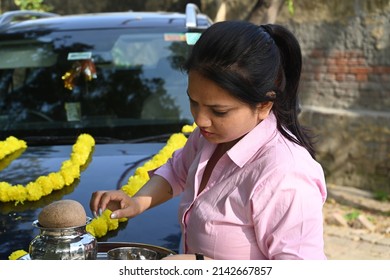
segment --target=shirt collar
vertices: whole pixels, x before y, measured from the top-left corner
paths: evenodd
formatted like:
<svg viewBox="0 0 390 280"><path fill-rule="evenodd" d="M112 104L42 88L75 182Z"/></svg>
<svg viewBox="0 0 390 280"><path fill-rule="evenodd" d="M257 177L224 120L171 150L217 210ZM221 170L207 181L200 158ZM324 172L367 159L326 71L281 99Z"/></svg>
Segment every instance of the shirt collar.
<svg viewBox="0 0 390 280"><path fill-rule="evenodd" d="M277 128L277 121L275 116L273 112L271 111L267 118L262 121L253 129L248 133L227 152L227 153L230 158L236 165L240 167L244 166L249 159L262 147L270 140L275 133Z"/></svg>

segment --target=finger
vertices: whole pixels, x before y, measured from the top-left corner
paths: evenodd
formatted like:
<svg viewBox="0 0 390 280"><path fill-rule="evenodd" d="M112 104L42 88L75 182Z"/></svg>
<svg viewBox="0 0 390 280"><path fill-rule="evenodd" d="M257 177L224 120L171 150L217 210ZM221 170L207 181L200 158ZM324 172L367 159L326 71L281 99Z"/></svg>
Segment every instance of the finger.
<svg viewBox="0 0 390 280"><path fill-rule="evenodd" d="M95 217L101 216L101 215L103 211L107 206L106 203L102 203L103 198L106 197L109 201L110 193L111 191L97 191L92 194L90 202L90 208L92 212Z"/></svg>
<svg viewBox="0 0 390 280"><path fill-rule="evenodd" d="M103 212L107 207L111 210L115 210L119 208L122 200L128 198L128 197L124 192L120 191L110 191L102 194L98 206L98 211ZM107 206L111 205L110 206L110 207Z"/></svg>
<svg viewBox="0 0 390 280"><path fill-rule="evenodd" d="M97 216L97 214L99 206L100 200L102 196L105 191L95 191L97 192L93 192L90 201L90 209L95 217Z"/></svg>
<svg viewBox="0 0 390 280"><path fill-rule="evenodd" d="M139 213L137 210L137 205L131 197L127 196L123 198L123 199L120 203L121 208L112 212L111 217L112 219L127 218L131 218L135 216Z"/></svg>
<svg viewBox="0 0 390 280"><path fill-rule="evenodd" d="M131 206L121 209L119 209L111 213L110 218L113 219L130 218L134 217L134 211L132 211Z"/></svg>

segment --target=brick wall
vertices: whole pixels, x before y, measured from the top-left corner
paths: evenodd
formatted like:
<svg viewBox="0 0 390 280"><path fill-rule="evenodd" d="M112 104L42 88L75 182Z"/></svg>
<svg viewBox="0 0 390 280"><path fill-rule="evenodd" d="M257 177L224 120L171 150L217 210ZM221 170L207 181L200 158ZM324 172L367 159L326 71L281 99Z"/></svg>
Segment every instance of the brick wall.
<svg viewBox="0 0 390 280"><path fill-rule="evenodd" d="M309 16L304 19L300 18L282 18L280 22L289 27L297 36L301 43L303 54L303 70L300 88L301 100L303 110L300 116L302 124L312 127L318 136L317 141L318 160L324 168L328 183L340 185L352 186L373 191L385 191L390 193L390 14L390 2L386 9L374 9L370 11L358 10L344 18L339 14L336 19L324 19L319 20ZM356 3L360 1L347 0Z"/></svg>
<svg viewBox="0 0 390 280"><path fill-rule="evenodd" d="M386 111L390 111L390 65L380 64L373 64L368 61L363 51L358 49L352 50L336 50L312 49L304 58L302 78L302 95L307 105L312 105L335 108L345 108L371 110Z"/></svg>

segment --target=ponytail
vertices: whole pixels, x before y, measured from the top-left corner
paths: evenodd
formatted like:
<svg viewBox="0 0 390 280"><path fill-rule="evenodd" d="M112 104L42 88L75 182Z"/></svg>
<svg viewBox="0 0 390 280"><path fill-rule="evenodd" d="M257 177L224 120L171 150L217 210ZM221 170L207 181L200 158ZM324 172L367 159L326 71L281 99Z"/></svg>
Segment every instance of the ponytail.
<svg viewBox="0 0 390 280"><path fill-rule="evenodd" d="M280 56L280 65L278 71L278 77L276 81L277 93L277 97L274 102L273 110L277 120L278 130L288 139L306 148L313 158L315 157L315 150L312 142L312 138L309 135L310 131L299 124L298 116L299 112L299 107L298 90L302 66L302 56L299 43L293 34L285 28L279 25L271 24L261 26L274 40L279 50ZM294 136L289 133L290 131Z"/></svg>

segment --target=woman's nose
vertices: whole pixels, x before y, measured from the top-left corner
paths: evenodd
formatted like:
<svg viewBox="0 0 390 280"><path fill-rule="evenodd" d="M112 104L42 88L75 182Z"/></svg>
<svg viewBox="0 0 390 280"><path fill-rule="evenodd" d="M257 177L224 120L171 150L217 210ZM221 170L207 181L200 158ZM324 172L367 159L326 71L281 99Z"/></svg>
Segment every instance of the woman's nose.
<svg viewBox="0 0 390 280"><path fill-rule="evenodd" d="M208 115L200 111L196 113L195 113L193 117L194 117L194 120L197 125L197 126L202 127L207 127L211 126L211 119L207 116Z"/></svg>

